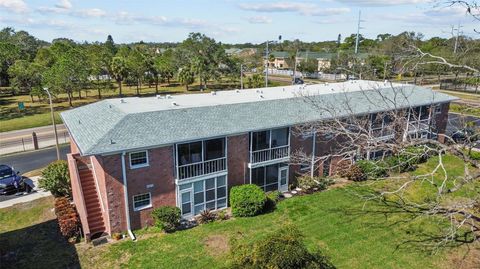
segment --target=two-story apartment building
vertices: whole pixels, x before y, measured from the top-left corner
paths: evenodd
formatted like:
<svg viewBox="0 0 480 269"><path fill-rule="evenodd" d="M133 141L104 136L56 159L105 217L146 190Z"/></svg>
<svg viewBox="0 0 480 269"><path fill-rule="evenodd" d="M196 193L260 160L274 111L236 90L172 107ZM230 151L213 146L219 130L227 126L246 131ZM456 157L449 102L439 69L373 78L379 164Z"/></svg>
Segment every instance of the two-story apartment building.
<svg viewBox="0 0 480 269"><path fill-rule="evenodd" d="M164 205L178 206L184 218L191 218L206 209L216 210L227 208L230 187L250 183L259 185L266 191L276 190L287 191L290 183L296 176L306 172L316 175L329 175L335 173L337 160L332 158L318 165L310 164L297 165L290 162L292 153L301 150L308 154L323 156L333 150L331 145L316 141L315 135L305 136L293 131L295 127L307 123L328 120L329 116L304 101L305 96L338 107L338 117L353 111L342 106L347 99L353 103L355 115L371 115L394 108L379 100L400 98L396 106L420 115L412 126L419 127L408 131L410 135L421 135L425 132L441 136L445 129L449 103L454 99L447 95L422 88L397 84L393 84L394 89L399 89L405 94L398 94L389 83L365 81L349 81L343 83L287 86L268 88L224 91L208 93L140 98L136 97L104 100L61 113L71 137L72 153L68 155L68 160L74 201L80 216L84 233L88 239L96 234L129 231L151 224L152 220L150 216L152 209ZM382 134L381 124L371 128L382 137L388 137L388 133Z"/></svg>

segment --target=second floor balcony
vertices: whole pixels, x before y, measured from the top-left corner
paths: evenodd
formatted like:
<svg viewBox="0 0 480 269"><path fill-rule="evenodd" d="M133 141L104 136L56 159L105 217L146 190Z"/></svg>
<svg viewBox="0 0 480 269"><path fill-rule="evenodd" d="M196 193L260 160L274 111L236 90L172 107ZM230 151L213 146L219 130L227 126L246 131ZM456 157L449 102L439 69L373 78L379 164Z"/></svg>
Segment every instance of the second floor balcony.
<svg viewBox="0 0 480 269"><path fill-rule="evenodd" d="M177 163L176 167L177 171L177 179L180 180L188 179L202 176L227 171L227 166L226 149L225 138L219 138L182 144L177 144Z"/></svg>
<svg viewBox="0 0 480 269"><path fill-rule="evenodd" d="M256 132L252 132L250 135L250 166L257 164L262 164L271 162L282 161L287 161L290 156L289 134L290 132L289 128L278 128L280 129L275 129Z"/></svg>

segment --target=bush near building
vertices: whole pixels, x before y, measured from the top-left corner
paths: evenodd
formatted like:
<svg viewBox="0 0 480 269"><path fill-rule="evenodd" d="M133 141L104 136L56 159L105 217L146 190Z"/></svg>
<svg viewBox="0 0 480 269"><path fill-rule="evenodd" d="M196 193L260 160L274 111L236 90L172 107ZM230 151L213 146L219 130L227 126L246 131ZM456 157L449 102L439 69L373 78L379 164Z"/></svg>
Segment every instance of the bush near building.
<svg viewBox="0 0 480 269"><path fill-rule="evenodd" d="M176 230L180 224L181 215L181 211L178 207L168 206L162 206L158 208L157 208L152 211L152 216L155 222L155 225L159 228L166 232L172 232Z"/></svg>
<svg viewBox="0 0 480 269"><path fill-rule="evenodd" d="M367 176L357 164L352 164L349 169L346 169L341 172L340 176L347 178L348 180L355 181L363 181L367 180Z"/></svg>
<svg viewBox="0 0 480 269"><path fill-rule="evenodd" d="M74 204L69 201L67 197L59 197L55 199L54 208L57 218L61 234L66 238L75 241L79 238L80 234L80 220Z"/></svg>
<svg viewBox="0 0 480 269"><path fill-rule="evenodd" d="M366 175L367 179L374 179L383 178L388 176L387 169L384 162L378 161L364 160L360 160L356 162L356 164L362 171L362 172Z"/></svg>
<svg viewBox="0 0 480 269"><path fill-rule="evenodd" d="M291 225L287 226L271 234L265 238L253 244L237 244L233 242L234 246L231 251L232 261L229 268L282 268L287 269L316 268L320 269L335 268L327 257L323 256L320 251L310 252L302 241L303 236L295 226Z"/></svg>
<svg viewBox="0 0 480 269"><path fill-rule="evenodd" d="M251 217L260 214L263 210L267 199L266 195L260 187L256 185L252 184L245 184L247 185L236 186L231 189L230 198L230 203L232 210L232 214L237 217Z"/></svg>
<svg viewBox="0 0 480 269"><path fill-rule="evenodd" d="M62 161L56 161L51 163L42 171L42 175L39 181L39 187L43 189L51 192L53 196L58 197L62 197L64 196L71 197L71 187L69 174L68 165L66 161L60 160Z"/></svg>

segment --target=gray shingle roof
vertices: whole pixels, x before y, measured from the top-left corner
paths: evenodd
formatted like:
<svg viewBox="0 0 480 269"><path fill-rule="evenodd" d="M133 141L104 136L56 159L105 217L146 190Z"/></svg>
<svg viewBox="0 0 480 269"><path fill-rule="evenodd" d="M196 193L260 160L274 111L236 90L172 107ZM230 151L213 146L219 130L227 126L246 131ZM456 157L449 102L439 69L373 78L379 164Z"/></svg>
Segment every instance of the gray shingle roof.
<svg viewBox="0 0 480 269"><path fill-rule="evenodd" d="M448 102L457 99L448 95L423 88L408 86L394 89L389 87L378 89L305 96L301 96L277 99L205 106L180 108L154 111L146 110L133 113L118 108L112 104L112 100L105 100L77 108L61 113L64 122L83 155L104 154L158 146L218 136L229 135L264 129L289 126L331 118L331 115L323 114L309 103L312 99L316 104L320 104L335 108L337 115L350 115L346 103L353 107L354 113L361 114L383 111L397 107L407 107ZM309 102L305 102L307 97ZM386 99L395 101L385 101Z"/></svg>

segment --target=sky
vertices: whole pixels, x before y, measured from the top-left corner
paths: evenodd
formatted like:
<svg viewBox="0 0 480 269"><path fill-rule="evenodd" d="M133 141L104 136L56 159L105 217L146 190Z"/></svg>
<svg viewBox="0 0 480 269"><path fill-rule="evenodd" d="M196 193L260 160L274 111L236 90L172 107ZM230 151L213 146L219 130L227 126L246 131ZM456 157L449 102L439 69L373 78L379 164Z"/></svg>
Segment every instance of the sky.
<svg viewBox="0 0 480 269"><path fill-rule="evenodd" d="M184 40L190 32L200 32L225 43L260 43L266 40L276 40L280 34L283 40L299 39L305 41L315 41L336 40L340 33L343 38L357 31L358 15L361 10L361 26L360 33L369 38L375 38L378 34L387 33L397 34L406 31L422 32L426 37L438 36L450 38L453 25L455 29L459 23L463 34L475 37L474 28L480 28L480 23L467 16L464 9L435 4L428 0L307 0L303 1L225 0L149 0L99 0L0 0L0 27L12 27L16 30L25 30L42 40L49 41L55 38L64 37L79 41L105 41L108 34L112 35L115 43L127 43L139 41L152 42L175 42Z"/></svg>

